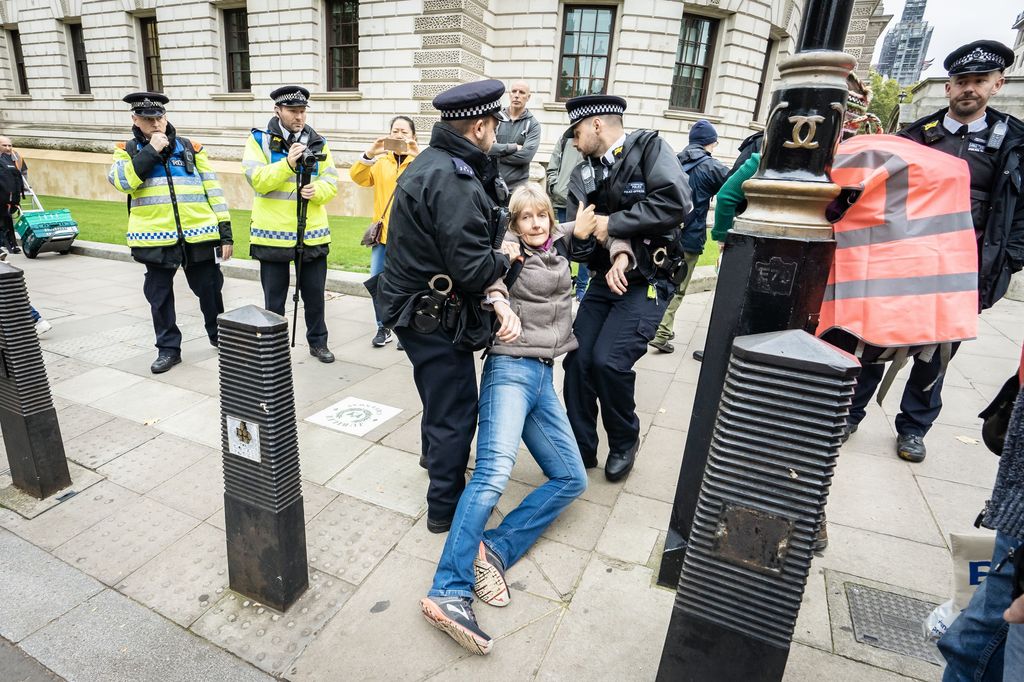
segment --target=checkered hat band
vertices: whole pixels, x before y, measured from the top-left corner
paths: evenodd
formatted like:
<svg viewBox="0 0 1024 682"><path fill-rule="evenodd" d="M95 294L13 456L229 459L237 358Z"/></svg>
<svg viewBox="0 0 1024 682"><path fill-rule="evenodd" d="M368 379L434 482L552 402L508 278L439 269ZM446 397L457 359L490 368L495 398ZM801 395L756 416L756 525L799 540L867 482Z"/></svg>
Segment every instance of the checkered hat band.
<svg viewBox="0 0 1024 682"><path fill-rule="evenodd" d="M595 104L591 105L584 105L569 112L570 122L575 123L585 118L592 116L610 114L623 115L625 111L623 107L613 104Z"/></svg>
<svg viewBox="0 0 1024 682"><path fill-rule="evenodd" d="M275 104L279 105L285 102L290 102L296 104L300 103L307 105L308 101L302 93L294 92L280 96L275 99Z"/></svg>
<svg viewBox="0 0 1024 682"><path fill-rule="evenodd" d="M976 61L989 62L994 62L1000 64L1005 68L1006 63L1003 57L992 52L985 51L980 48L976 49L957 60L951 65L950 70L952 70L967 63Z"/></svg>
<svg viewBox="0 0 1024 682"><path fill-rule="evenodd" d="M134 102L130 105L132 109L146 108L147 109L154 108L163 109L164 105L161 103L157 102L147 99L143 100Z"/></svg>
<svg viewBox="0 0 1024 682"><path fill-rule="evenodd" d="M468 108L445 111L440 112L442 120L451 120L466 119L478 117L482 117L502 108L500 99L493 102L486 104Z"/></svg>

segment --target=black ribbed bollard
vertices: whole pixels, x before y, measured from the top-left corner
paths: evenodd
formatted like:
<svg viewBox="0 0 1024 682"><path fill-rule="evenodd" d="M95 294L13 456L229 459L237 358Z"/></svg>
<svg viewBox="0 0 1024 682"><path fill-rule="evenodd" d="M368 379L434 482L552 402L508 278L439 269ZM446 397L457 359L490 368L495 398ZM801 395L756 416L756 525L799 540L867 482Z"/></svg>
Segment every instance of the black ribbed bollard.
<svg viewBox="0 0 1024 682"><path fill-rule="evenodd" d="M38 499L44 499L72 485L58 421L51 395L39 342L30 312L29 300L22 270L0 261L0 421L13 483L17 488Z"/></svg>
<svg viewBox="0 0 1024 682"><path fill-rule="evenodd" d="M291 363L286 318L252 305L222 314L218 319L218 343L220 350L220 371L223 457L225 485L225 521L230 589L284 612L308 588L308 570Z"/></svg>
<svg viewBox="0 0 1024 682"><path fill-rule="evenodd" d="M816 533L824 520L824 509L860 365L854 357L799 329L735 338L707 462L657 679L666 682L774 682L782 679L810 565Z"/></svg>

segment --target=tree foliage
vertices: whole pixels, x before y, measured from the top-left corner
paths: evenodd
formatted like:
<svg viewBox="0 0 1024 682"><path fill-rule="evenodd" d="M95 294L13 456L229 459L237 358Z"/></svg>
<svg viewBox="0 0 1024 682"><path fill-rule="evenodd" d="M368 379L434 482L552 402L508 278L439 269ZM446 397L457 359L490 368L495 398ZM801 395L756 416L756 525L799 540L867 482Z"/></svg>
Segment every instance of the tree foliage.
<svg viewBox="0 0 1024 682"><path fill-rule="evenodd" d="M884 76L871 69L870 74L870 84L873 95L868 111L877 115L884 125L888 126L900 102L899 97L901 90L907 93L903 103L909 103L912 99L911 90L913 85L902 89L896 80Z"/></svg>

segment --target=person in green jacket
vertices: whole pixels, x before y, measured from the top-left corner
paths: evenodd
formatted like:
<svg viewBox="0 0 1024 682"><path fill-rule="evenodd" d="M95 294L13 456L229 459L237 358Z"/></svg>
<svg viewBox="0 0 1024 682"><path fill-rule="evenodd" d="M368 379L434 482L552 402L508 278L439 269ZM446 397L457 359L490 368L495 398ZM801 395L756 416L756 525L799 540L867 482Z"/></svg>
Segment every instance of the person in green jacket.
<svg viewBox="0 0 1024 682"><path fill-rule="evenodd" d="M742 213L746 207L745 193L742 188L743 183L752 177L758 168L761 157L760 153L753 153L725 182L716 196L715 218L711 233L712 239L718 242L720 251L724 246L727 234L731 230L736 216Z"/></svg>

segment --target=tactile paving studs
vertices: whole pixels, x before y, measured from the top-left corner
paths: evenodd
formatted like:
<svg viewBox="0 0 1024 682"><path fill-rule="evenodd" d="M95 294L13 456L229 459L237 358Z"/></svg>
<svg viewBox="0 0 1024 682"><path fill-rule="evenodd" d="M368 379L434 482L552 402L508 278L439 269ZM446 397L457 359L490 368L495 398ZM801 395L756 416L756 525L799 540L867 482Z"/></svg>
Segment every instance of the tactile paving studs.
<svg viewBox="0 0 1024 682"><path fill-rule="evenodd" d="M938 665L943 665L944 661L935 644L924 638L921 624L937 604L853 583L845 583L855 638L859 642L923 660Z"/></svg>
<svg viewBox="0 0 1024 682"><path fill-rule="evenodd" d="M413 525L412 519L341 494L307 525L307 550L311 567L343 579L354 584L360 584Z"/></svg>
<svg viewBox="0 0 1024 682"><path fill-rule="evenodd" d="M193 631L268 672L279 674L285 672L328 621L337 613L352 594L353 588L345 582L326 574L311 569L308 590L283 613L279 613L260 603L234 592L226 591L220 601L192 626Z"/></svg>

